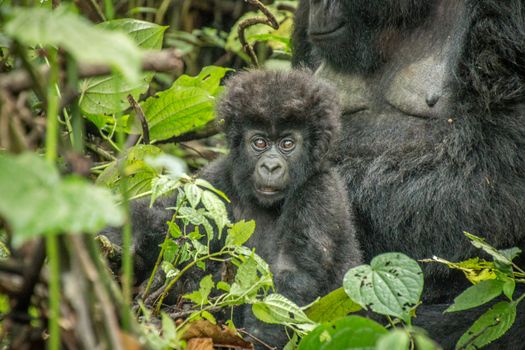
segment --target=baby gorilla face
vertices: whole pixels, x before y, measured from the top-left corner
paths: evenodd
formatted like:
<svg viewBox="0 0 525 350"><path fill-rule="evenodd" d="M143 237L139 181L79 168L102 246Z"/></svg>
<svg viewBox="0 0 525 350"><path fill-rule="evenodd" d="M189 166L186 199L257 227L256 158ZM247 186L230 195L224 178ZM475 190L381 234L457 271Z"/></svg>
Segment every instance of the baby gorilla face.
<svg viewBox="0 0 525 350"><path fill-rule="evenodd" d="M284 199L291 186L293 179L294 168L304 152L302 131L296 130L285 130L275 134L259 129L251 129L245 131L243 135L245 157L249 162L253 195L262 206L270 206Z"/></svg>

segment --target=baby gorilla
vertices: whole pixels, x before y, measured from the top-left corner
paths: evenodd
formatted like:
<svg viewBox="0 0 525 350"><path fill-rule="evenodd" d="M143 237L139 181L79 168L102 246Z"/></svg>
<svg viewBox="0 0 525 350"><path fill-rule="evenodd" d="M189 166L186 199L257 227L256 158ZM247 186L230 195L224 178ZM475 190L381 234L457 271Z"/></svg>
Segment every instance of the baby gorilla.
<svg viewBox="0 0 525 350"><path fill-rule="evenodd" d="M356 239L351 209L347 200L345 185L330 160L340 132L340 112L337 94L331 86L302 71L252 71L238 74L227 82L227 91L218 104L218 119L222 119L230 153L205 167L200 176L224 192L231 200L228 209L231 222L255 219L256 230L246 245L255 248L257 254L267 261L273 274L277 291L300 305L306 305L315 299L341 286L344 272L361 262L361 253ZM153 266L166 231L166 222L171 219L172 212L164 209L174 205L175 197L168 197L157 201L152 209L148 207L148 201L133 202L131 209L137 278L144 278ZM250 333L281 349L287 341L285 333L279 328L256 321L248 307L236 313L236 325L247 329ZM119 242L118 235L108 231L111 240Z"/></svg>
<svg viewBox="0 0 525 350"><path fill-rule="evenodd" d="M344 272L361 262L361 254L356 240L351 210L346 196L347 192L342 180L329 159L335 148L340 129L338 96L331 86L302 71L252 71L239 74L227 82L227 91L218 104L218 118L223 120L229 147L229 155L214 162L204 169L201 176L226 193L231 200L232 221L255 219L257 229L246 245L256 248L256 252L269 263L274 278L277 291L300 305L304 305L340 286ZM257 323L245 311L246 317L242 323L251 333L282 349L286 340L283 333Z"/></svg>

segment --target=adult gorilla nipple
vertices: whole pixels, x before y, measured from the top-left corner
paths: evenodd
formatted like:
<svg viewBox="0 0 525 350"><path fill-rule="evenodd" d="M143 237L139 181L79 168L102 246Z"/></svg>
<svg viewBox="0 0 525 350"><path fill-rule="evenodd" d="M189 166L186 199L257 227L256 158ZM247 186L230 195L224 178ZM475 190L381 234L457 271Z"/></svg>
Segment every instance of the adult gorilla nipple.
<svg viewBox="0 0 525 350"><path fill-rule="evenodd" d="M435 93L428 93L425 99L426 103L429 107L434 107L439 100L441 96L441 94L437 93L433 92Z"/></svg>

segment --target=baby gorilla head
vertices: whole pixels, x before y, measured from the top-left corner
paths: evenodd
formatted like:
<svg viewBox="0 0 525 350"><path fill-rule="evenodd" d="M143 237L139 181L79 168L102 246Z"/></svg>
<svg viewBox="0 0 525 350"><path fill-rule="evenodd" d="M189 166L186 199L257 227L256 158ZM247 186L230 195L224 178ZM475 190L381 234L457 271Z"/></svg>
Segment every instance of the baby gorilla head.
<svg viewBox="0 0 525 350"><path fill-rule="evenodd" d="M229 160L232 164L234 185L240 196L249 201L255 201L261 205L267 207L278 205L314 174L327 169L326 157L339 135L339 106L337 94L328 84L313 77L306 71L251 71L238 74L227 82L227 91L218 104L218 118L224 120L224 128L230 148Z"/></svg>

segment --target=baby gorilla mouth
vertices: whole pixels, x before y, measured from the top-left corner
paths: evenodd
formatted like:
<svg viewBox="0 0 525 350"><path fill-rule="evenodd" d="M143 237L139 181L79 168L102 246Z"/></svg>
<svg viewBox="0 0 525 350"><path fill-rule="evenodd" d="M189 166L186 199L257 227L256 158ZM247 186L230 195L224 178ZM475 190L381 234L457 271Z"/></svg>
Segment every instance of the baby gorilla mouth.
<svg viewBox="0 0 525 350"><path fill-rule="evenodd" d="M258 188L257 191L258 192L262 194L269 195L276 194L280 192L280 190L272 187L260 187L262 188Z"/></svg>

